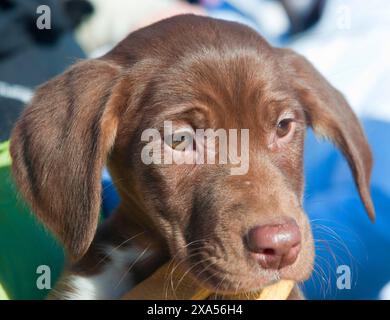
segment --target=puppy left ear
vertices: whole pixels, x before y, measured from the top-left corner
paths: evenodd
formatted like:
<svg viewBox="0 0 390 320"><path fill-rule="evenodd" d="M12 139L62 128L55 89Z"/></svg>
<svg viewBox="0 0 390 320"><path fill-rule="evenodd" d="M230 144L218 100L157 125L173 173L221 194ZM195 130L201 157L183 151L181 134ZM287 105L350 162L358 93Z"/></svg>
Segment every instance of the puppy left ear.
<svg viewBox="0 0 390 320"><path fill-rule="evenodd" d="M120 68L102 60L91 60L78 63L64 73L41 86L37 91L32 101L18 120L12 133L10 150L13 161L12 166L14 178L20 192L35 214L61 242L72 259L76 260L84 255L94 237L98 222L101 194L101 172L111 148L113 147L120 117L127 105L127 95L120 93L127 92L122 86L126 86L126 82L122 79Z"/></svg>
<svg viewBox="0 0 390 320"><path fill-rule="evenodd" d="M367 212L371 220L375 221L375 212L370 193L370 180L373 162L371 151L369 145L362 128L356 116L342 94L336 89L313 67L311 63L302 56L288 49L275 49L283 64L283 68L288 74L292 88L297 94L298 99L305 109L305 111L309 124L313 129L315 133L329 139L342 151L348 162L351 169L361 198Z"/></svg>

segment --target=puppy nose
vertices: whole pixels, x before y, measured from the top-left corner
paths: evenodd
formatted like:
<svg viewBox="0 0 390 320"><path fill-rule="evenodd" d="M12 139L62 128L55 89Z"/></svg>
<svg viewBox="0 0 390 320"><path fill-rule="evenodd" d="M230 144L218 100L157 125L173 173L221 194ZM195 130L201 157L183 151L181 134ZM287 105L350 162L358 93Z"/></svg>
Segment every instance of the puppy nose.
<svg viewBox="0 0 390 320"><path fill-rule="evenodd" d="M296 261L298 255L301 247L301 236L298 225L292 218L282 223L278 224L256 226L249 231L246 237L247 246L250 252L250 254L264 269L279 269L292 264Z"/></svg>

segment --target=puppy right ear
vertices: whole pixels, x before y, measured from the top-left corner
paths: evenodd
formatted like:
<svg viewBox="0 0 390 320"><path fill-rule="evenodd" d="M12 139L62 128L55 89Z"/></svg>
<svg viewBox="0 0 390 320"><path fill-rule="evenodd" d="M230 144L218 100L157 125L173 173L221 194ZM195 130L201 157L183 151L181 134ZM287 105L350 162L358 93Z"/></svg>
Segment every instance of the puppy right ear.
<svg viewBox="0 0 390 320"><path fill-rule="evenodd" d="M288 49L275 49L280 56L285 71L289 77L289 82L291 86L295 91L298 99L304 107L309 125L313 128L315 133L327 138L331 140L342 151L348 162L354 176L355 182L368 215L373 222L375 218L375 211L370 192L370 180L373 163L372 153L367 139L357 117L342 94L336 89L313 67L311 63L302 56Z"/></svg>
<svg viewBox="0 0 390 320"><path fill-rule="evenodd" d="M87 250L95 234L97 228L101 197L101 172L110 149L114 143L119 117L127 104L127 95L121 94L123 83L119 67L103 60L91 60L78 63L63 74L46 83L38 89L32 101L15 125L11 138L11 146L12 166L14 179L21 193L41 221L58 237L73 260L80 258Z"/></svg>

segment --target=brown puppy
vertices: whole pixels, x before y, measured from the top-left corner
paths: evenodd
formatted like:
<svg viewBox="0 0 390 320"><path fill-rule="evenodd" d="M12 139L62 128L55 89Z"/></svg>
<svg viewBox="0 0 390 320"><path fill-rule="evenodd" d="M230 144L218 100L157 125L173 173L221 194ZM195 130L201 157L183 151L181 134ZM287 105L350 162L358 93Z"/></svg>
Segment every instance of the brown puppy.
<svg viewBox="0 0 390 320"><path fill-rule="evenodd" d="M330 139L342 150L350 165L362 200L370 217L374 220L374 210L369 191L372 160L369 146L357 119L341 94L320 75L307 60L290 50L273 48L253 30L240 24L191 15L182 15L161 21L131 34L103 57L78 63L64 73L40 87L33 100L16 125L12 135L11 150L15 180L21 192L39 218L63 243L71 262L55 291L55 298L117 298L170 257L180 261L206 288L223 293L256 290L279 278L301 281L309 277L313 266L314 248L309 222L302 208L303 184L302 156L306 126L310 126L320 135ZM145 164L141 156L146 142L140 138L145 129L154 128L162 132L166 120L172 121L174 129L249 129L249 162L246 174L233 175L230 170L235 164ZM101 195L101 171L106 163L121 197L121 203L115 214L97 230ZM175 145L165 142L163 149L175 149ZM196 155L198 149L187 151Z"/></svg>

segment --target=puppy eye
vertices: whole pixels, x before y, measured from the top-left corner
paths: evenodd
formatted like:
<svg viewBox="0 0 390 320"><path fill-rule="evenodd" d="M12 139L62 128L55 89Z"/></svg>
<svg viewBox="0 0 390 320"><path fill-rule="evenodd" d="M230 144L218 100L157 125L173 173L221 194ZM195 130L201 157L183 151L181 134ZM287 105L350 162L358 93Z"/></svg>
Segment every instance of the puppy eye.
<svg viewBox="0 0 390 320"><path fill-rule="evenodd" d="M188 130L184 130L182 131L178 131L167 137L165 139L166 144L176 151L185 151L188 146L193 145L193 132Z"/></svg>
<svg viewBox="0 0 390 320"><path fill-rule="evenodd" d="M280 119L277 123L275 129L271 135L269 141L268 147L273 150L277 150L291 141L294 135L295 130L297 123L296 118L290 113L286 113Z"/></svg>
<svg viewBox="0 0 390 320"><path fill-rule="evenodd" d="M276 134L279 137L277 138L282 138L288 135L288 134L291 130L293 126L294 119L290 118L286 118L281 120L280 120L277 125Z"/></svg>

